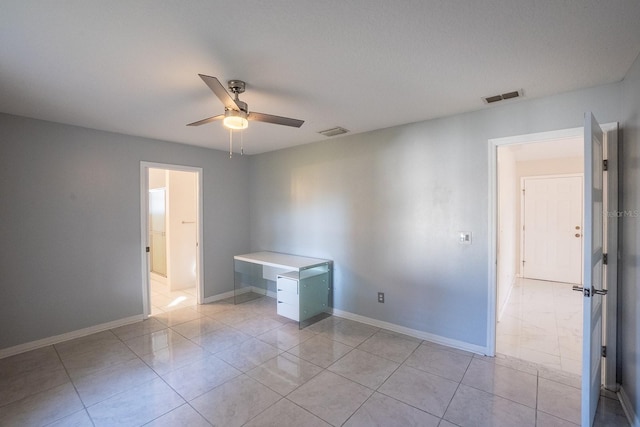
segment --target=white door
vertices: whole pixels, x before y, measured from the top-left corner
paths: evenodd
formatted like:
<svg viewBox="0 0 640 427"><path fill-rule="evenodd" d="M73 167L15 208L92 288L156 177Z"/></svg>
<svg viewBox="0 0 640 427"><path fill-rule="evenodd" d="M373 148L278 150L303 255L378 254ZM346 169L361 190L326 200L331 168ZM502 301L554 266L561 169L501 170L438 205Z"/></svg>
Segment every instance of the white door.
<svg viewBox="0 0 640 427"><path fill-rule="evenodd" d="M524 179L523 208L523 267L524 277L534 279L577 284L582 284L582 234L583 180L581 176L570 176L566 177L533 177Z"/></svg>
<svg viewBox="0 0 640 427"><path fill-rule="evenodd" d="M607 291L607 297L603 305L603 346L607 347L607 357L603 359L603 386L610 390L617 390L616 367L617 352L616 346L617 324L617 270L618 248L617 240L618 232L618 175L617 160L618 156L617 143L618 125L615 123L610 125L603 125L604 135L604 154L607 164L603 185L604 189L604 206L608 214L604 216L604 251L608 256L608 262L605 262L603 276L604 287Z"/></svg>
<svg viewBox="0 0 640 427"><path fill-rule="evenodd" d="M607 292L603 290L603 131L593 116L590 112L585 114L585 166L584 170L585 182L585 216L584 239L584 284L582 289L584 305L583 311L584 319L582 388L582 426L592 426L600 394L601 378L602 318L603 296Z"/></svg>

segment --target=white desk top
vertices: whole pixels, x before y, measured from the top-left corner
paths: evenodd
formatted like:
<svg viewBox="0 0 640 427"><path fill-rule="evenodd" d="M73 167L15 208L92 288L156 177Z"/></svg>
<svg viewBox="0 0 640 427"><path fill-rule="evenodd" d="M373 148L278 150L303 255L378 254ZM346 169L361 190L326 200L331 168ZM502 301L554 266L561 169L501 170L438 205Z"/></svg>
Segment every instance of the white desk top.
<svg viewBox="0 0 640 427"><path fill-rule="evenodd" d="M234 256L235 260L243 261L258 264L266 265L279 268L288 269L294 271L330 262L330 260L305 257L274 252L263 251Z"/></svg>

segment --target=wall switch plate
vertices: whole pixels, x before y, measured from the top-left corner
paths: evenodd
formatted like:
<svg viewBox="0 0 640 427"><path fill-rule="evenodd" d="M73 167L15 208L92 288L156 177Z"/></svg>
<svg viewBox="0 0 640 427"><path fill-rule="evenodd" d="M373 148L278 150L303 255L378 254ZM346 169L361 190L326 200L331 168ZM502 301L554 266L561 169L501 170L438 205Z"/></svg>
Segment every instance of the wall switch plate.
<svg viewBox="0 0 640 427"><path fill-rule="evenodd" d="M472 242L472 233L468 231L460 231L458 235L458 240L459 244L470 245Z"/></svg>
<svg viewBox="0 0 640 427"><path fill-rule="evenodd" d="M378 292L378 302L380 303L384 303L384 293L382 292Z"/></svg>

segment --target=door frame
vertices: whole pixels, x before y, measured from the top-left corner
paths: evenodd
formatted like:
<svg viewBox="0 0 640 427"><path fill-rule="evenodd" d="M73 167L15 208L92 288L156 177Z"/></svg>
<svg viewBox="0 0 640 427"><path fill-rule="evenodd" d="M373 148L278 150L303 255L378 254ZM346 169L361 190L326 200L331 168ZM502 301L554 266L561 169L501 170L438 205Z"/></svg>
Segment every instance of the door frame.
<svg viewBox="0 0 640 427"><path fill-rule="evenodd" d="M523 263L525 252L525 203L526 197L520 197L520 231L520 258L518 261L522 269L519 276L525 279ZM584 173L568 173L566 174L540 175L522 176L520 180L520 195L524 190L526 180L535 179L549 179L562 178L579 177L582 181L582 187L584 188ZM580 194L582 201L581 226L583 229L584 219L584 191ZM580 285L583 281L582 263L580 269ZM584 244L581 239L581 258L584 254ZM583 230L581 228L581 235Z"/></svg>
<svg viewBox="0 0 640 427"><path fill-rule="evenodd" d="M140 198L141 242L140 250L141 256L142 289L143 307L143 318L147 319L151 313L150 290L150 265L149 252L146 252L150 242L148 225L149 205L149 189L148 170L152 168L196 173L197 190L196 193L196 225L197 229L196 238L196 296L197 304L202 304L204 297L204 290L203 247L204 243L203 232L203 168L197 167L144 161L140 161Z"/></svg>
<svg viewBox="0 0 640 427"><path fill-rule="evenodd" d="M488 223L489 234L488 245L488 265L487 320L486 355L495 357L496 341L497 297L497 238L498 232L497 151L500 146L539 142L546 140L568 138L584 136L584 127L579 127L552 131L526 134L492 139L488 139ZM606 311L603 335L607 346L607 357L604 361L603 377L606 388L614 390L618 387L616 382L617 278L617 261L619 249L617 235L617 219L614 215L607 218L608 232L606 242L609 255L609 264L606 269L608 296L603 307ZM608 159L617 158L618 130L618 122L601 124L606 139L605 148ZM617 179L613 179L604 187L609 197L613 197L617 207Z"/></svg>

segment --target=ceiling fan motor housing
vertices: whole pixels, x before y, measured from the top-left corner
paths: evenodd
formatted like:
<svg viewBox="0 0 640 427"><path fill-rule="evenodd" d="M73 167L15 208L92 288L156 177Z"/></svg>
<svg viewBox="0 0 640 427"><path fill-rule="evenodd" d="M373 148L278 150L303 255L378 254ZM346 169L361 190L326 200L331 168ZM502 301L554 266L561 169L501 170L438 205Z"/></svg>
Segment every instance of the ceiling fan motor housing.
<svg viewBox="0 0 640 427"><path fill-rule="evenodd" d="M244 81L240 80L229 80L228 83L228 87L231 92L235 94L239 94L244 92L245 90L246 84Z"/></svg>
<svg viewBox="0 0 640 427"><path fill-rule="evenodd" d="M229 90L235 95L235 102L242 112L248 113L248 107L247 103L239 100L238 95L244 92L246 87L246 82L239 80L228 80L228 86Z"/></svg>

